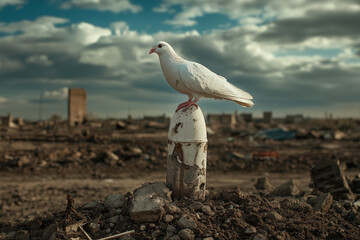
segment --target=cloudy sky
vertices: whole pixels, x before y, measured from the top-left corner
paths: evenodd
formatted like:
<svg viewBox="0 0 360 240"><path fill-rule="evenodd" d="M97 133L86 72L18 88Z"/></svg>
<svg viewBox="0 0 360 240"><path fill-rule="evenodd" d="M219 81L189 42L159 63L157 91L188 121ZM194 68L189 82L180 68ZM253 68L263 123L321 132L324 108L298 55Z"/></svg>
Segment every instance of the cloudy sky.
<svg viewBox="0 0 360 240"><path fill-rule="evenodd" d="M43 97L43 119L56 113L66 117L67 89L74 87L86 88L88 95L88 111L99 117L124 117L130 114L134 116L165 114L170 116L180 102L185 101L187 97L173 90L165 81L156 55L148 55L148 51L156 40L166 40L184 58L199 62L254 96L255 108L247 109L232 102L209 99L202 99L199 104L205 113L218 112L247 111L259 116L264 111L273 110L275 116L282 116L288 113L303 113L308 116L323 117L326 110L336 116L360 117L360 4L358 0L267 0L220 0L216 1L194 0L157 0L151 1L129 0L0 0L0 116L10 112L15 116L31 119L39 119L39 98Z"/></svg>

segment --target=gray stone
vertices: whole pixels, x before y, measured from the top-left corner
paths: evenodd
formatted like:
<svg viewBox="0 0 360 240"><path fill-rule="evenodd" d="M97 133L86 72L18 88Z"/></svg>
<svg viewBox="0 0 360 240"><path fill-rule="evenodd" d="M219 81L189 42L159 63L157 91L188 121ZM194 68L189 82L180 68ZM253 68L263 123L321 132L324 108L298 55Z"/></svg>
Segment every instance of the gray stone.
<svg viewBox="0 0 360 240"><path fill-rule="evenodd" d="M174 226L170 225L169 225L166 230L166 232L176 233L177 231L177 230Z"/></svg>
<svg viewBox="0 0 360 240"><path fill-rule="evenodd" d="M140 231L145 231L146 229L146 225L142 225L144 224L140 225Z"/></svg>
<svg viewBox="0 0 360 240"><path fill-rule="evenodd" d="M260 234L256 234L258 235L254 236L253 240L267 240L267 239L264 235Z"/></svg>
<svg viewBox="0 0 360 240"><path fill-rule="evenodd" d="M109 229L108 227L105 231L106 233L110 233L111 231L110 227Z"/></svg>
<svg viewBox="0 0 360 240"><path fill-rule="evenodd" d="M100 201L93 201L91 202L87 203L81 207L86 210L95 209L103 209L103 205L100 203L98 202Z"/></svg>
<svg viewBox="0 0 360 240"><path fill-rule="evenodd" d="M173 226L169 225L166 229L165 239L168 239L176 234L177 232L176 228Z"/></svg>
<svg viewBox="0 0 360 240"><path fill-rule="evenodd" d="M154 230L156 231L152 232L151 236L153 237L151 238L159 239L159 238L161 234L160 230Z"/></svg>
<svg viewBox="0 0 360 240"><path fill-rule="evenodd" d="M118 194L120 195L114 194L109 194L105 199L105 201L104 206L106 210L116 209L117 208L121 208L125 206L126 200L125 196Z"/></svg>
<svg viewBox="0 0 360 240"><path fill-rule="evenodd" d="M167 214L163 217L163 221L167 223L172 221L174 217L175 216Z"/></svg>
<svg viewBox="0 0 360 240"><path fill-rule="evenodd" d="M244 232L244 233L249 235L257 232L256 228L252 226L250 226L246 228Z"/></svg>
<svg viewBox="0 0 360 240"><path fill-rule="evenodd" d="M196 201L194 202L188 206L195 211L198 211L205 205L200 202Z"/></svg>
<svg viewBox="0 0 360 240"><path fill-rule="evenodd" d="M172 236L167 240L181 240L179 236L178 235L174 235Z"/></svg>
<svg viewBox="0 0 360 240"><path fill-rule="evenodd" d="M270 196L283 196L281 197L290 196L294 196L301 192L300 191L297 181L291 179L283 184L275 188L270 194Z"/></svg>
<svg viewBox="0 0 360 240"><path fill-rule="evenodd" d="M154 182L156 183L145 184L141 187L135 190L131 204L130 212L130 217L132 221L139 222L152 222L159 221L165 213L165 211L163 207L171 201L171 192L166 186L163 182Z"/></svg>
<svg viewBox="0 0 360 240"><path fill-rule="evenodd" d="M214 215L214 212L212 211L210 206L206 205L204 205L203 207L202 205L201 211L206 214L211 216Z"/></svg>
<svg viewBox="0 0 360 240"><path fill-rule="evenodd" d="M283 220L283 218L280 214L275 211L270 211L272 212L268 212L266 215L266 218L269 219L279 221Z"/></svg>
<svg viewBox="0 0 360 240"><path fill-rule="evenodd" d="M313 207L314 211L318 211L323 213L327 213L331 207L331 206L333 203L333 198L331 194L329 193L322 193L318 198L314 206Z"/></svg>
<svg viewBox="0 0 360 240"><path fill-rule="evenodd" d="M274 186L270 183L268 178L266 177L261 177L263 178L258 178L256 183L255 184L255 188L258 190L272 191L274 188Z"/></svg>
<svg viewBox="0 0 360 240"><path fill-rule="evenodd" d="M196 221L188 215L184 214L186 215L182 215L180 219L178 221L178 225L183 229L192 229L196 228Z"/></svg>
<svg viewBox="0 0 360 240"><path fill-rule="evenodd" d="M178 236L179 236L181 240L194 240L195 236L194 232L192 230L188 229L181 229L183 230L179 231Z"/></svg>
<svg viewBox="0 0 360 240"><path fill-rule="evenodd" d="M203 240L214 240L214 238L212 237L205 237L207 238L203 238Z"/></svg>
<svg viewBox="0 0 360 240"><path fill-rule="evenodd" d="M167 214L171 214L180 213L181 211L181 209L174 204L172 203L168 203L170 204L166 204L164 207L165 210Z"/></svg>
<svg viewBox="0 0 360 240"><path fill-rule="evenodd" d="M45 230L43 234L43 238L44 240L48 240L51 236L53 233L58 231L58 227L57 223L53 223L49 225Z"/></svg>
<svg viewBox="0 0 360 240"><path fill-rule="evenodd" d="M117 223L119 220L119 216L114 216L112 217L107 219L108 222L111 223Z"/></svg>

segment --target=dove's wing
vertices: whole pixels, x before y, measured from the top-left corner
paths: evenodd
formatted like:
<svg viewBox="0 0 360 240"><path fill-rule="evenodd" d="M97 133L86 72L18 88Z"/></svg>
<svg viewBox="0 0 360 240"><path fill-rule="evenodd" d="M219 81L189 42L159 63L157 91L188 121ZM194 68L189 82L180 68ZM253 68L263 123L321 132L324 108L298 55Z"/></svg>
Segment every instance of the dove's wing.
<svg viewBox="0 0 360 240"><path fill-rule="evenodd" d="M253 106L252 97L250 94L236 87L227 81L224 77L220 76L209 70L209 69L198 63L186 61L180 64L178 69L181 80L185 86L195 93L196 93L200 96L208 97L218 99L225 99L234 101L239 104L244 106L251 107Z"/></svg>

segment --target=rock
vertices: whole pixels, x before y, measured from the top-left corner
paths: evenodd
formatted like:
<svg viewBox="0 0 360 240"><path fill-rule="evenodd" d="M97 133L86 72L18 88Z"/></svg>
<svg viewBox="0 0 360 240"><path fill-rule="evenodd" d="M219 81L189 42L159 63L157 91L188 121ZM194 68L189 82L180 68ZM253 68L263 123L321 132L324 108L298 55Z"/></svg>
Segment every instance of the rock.
<svg viewBox="0 0 360 240"><path fill-rule="evenodd" d="M106 210L116 209L117 208L121 208L125 206L126 200L125 196L118 194L120 195L114 194L109 194L105 199L104 206Z"/></svg>
<svg viewBox="0 0 360 240"><path fill-rule="evenodd" d="M149 228L155 228L157 226L153 223L150 223L149 226Z"/></svg>
<svg viewBox="0 0 360 240"><path fill-rule="evenodd" d="M51 236L53 233L58 231L58 225L57 223L53 223L51 224L47 227L46 228L43 234L43 238L44 240L48 240Z"/></svg>
<svg viewBox="0 0 360 240"><path fill-rule="evenodd" d="M154 230L156 231L152 232L151 237L156 239L160 239L159 238L161 234L160 230Z"/></svg>
<svg viewBox="0 0 360 240"><path fill-rule="evenodd" d="M331 194L329 193L322 193L318 198L314 206L313 207L314 211L319 211L323 213L327 213L331 207L331 206L333 202L333 198Z"/></svg>
<svg viewBox="0 0 360 240"><path fill-rule="evenodd" d="M207 238L203 238L203 240L214 240L214 238L212 237L205 237Z"/></svg>
<svg viewBox="0 0 360 240"><path fill-rule="evenodd" d="M38 219L35 219L31 221L28 226L29 226L29 228L32 232L37 231L41 229L42 222Z"/></svg>
<svg viewBox="0 0 360 240"><path fill-rule="evenodd" d="M111 231L110 227L109 229L108 227L105 231L106 233L110 233Z"/></svg>
<svg viewBox="0 0 360 240"><path fill-rule="evenodd" d="M256 226L263 223L263 221L260 217L260 216L254 213L249 214L246 218L246 222L251 225Z"/></svg>
<svg viewBox="0 0 360 240"><path fill-rule="evenodd" d="M210 206L206 205L204 205L201 209L202 212L208 215L213 216L214 214L214 213L211 208Z"/></svg>
<svg viewBox="0 0 360 240"><path fill-rule="evenodd" d="M192 230L188 229L181 229L183 230L179 231L178 236L179 236L181 240L194 240L195 236L194 232Z"/></svg>
<svg viewBox="0 0 360 240"><path fill-rule="evenodd" d="M258 235L254 236L253 240L266 240L267 239L264 235L260 234L256 234Z"/></svg>
<svg viewBox="0 0 360 240"><path fill-rule="evenodd" d="M283 220L283 218L280 214L275 211L270 211L272 212L268 212L266 215L266 218L269 219L277 221L279 221Z"/></svg>
<svg viewBox="0 0 360 240"><path fill-rule="evenodd" d="M169 225L166 230L165 240L166 239L168 239L176 234L177 232L176 228L170 225Z"/></svg>
<svg viewBox="0 0 360 240"><path fill-rule="evenodd" d="M360 208L360 199L355 202L354 201L354 205L353 203L354 207Z"/></svg>
<svg viewBox="0 0 360 240"><path fill-rule="evenodd" d="M144 224L140 225L139 229L140 227L140 231L145 231L146 229L146 225L142 225Z"/></svg>
<svg viewBox="0 0 360 240"><path fill-rule="evenodd" d="M180 240L180 237L178 235L174 235L167 240Z"/></svg>
<svg viewBox="0 0 360 240"><path fill-rule="evenodd" d="M266 177L261 177L263 178L258 178L256 183L255 184L255 188L258 190L272 191L274 188L274 186L270 183L268 178Z"/></svg>
<svg viewBox="0 0 360 240"><path fill-rule="evenodd" d="M186 215L182 215L180 219L178 221L178 225L183 229L195 229L196 227L196 223L194 219L189 216L190 215L184 214Z"/></svg>
<svg viewBox="0 0 360 240"><path fill-rule="evenodd" d="M133 147L132 149L131 147L131 153L135 156L141 156L142 152L142 150L141 149L137 147Z"/></svg>
<svg viewBox="0 0 360 240"><path fill-rule="evenodd" d="M98 224L91 222L88 226L89 231L93 234L94 234L99 231L100 227L100 224Z"/></svg>
<svg viewBox="0 0 360 240"><path fill-rule="evenodd" d="M115 215L117 216L114 216L110 218L109 218L106 220L110 223L117 223L119 220L119 216Z"/></svg>
<svg viewBox="0 0 360 240"><path fill-rule="evenodd" d="M181 211L181 209L174 204L172 203L168 204L167 203L164 207L164 208L166 212L166 213L171 214L180 213Z"/></svg>
<svg viewBox="0 0 360 240"><path fill-rule="evenodd" d="M193 203L189 205L189 208L193 209L194 211L198 211L202 208L204 204L203 204L200 202L197 201L193 202Z"/></svg>
<svg viewBox="0 0 360 240"><path fill-rule="evenodd" d="M126 128L126 124L122 121L117 121L115 125L116 129L125 129Z"/></svg>
<svg viewBox="0 0 360 240"><path fill-rule="evenodd" d="M159 221L165 213L164 207L167 203L171 202L171 192L166 186L163 182L155 182L157 183L145 184L140 188L136 189L133 195L133 199L132 199L130 211L129 210L131 220L138 222L152 222Z"/></svg>
<svg viewBox="0 0 360 240"><path fill-rule="evenodd" d="M288 196L294 196L301 192L300 191L297 181L291 179L283 184L275 188L270 194L270 196L279 196L283 197Z"/></svg>
<svg viewBox="0 0 360 240"><path fill-rule="evenodd" d="M18 167L20 167L27 166L31 164L31 160L27 157L25 156L21 156L18 161L17 163Z"/></svg>
<svg viewBox="0 0 360 240"><path fill-rule="evenodd" d="M257 232L256 228L252 226L250 226L246 228L244 232L246 234L250 235Z"/></svg>
<svg viewBox="0 0 360 240"><path fill-rule="evenodd" d="M28 240L30 237L30 235L28 231L24 230L19 230L16 234L16 240Z"/></svg>
<svg viewBox="0 0 360 240"><path fill-rule="evenodd" d="M82 206L82 208L87 210L94 209L101 210L103 209L103 205L98 201L91 201L93 202L86 203L86 204Z"/></svg>
<svg viewBox="0 0 360 240"><path fill-rule="evenodd" d="M168 223L172 221L174 217L173 215L166 214L163 218L164 222Z"/></svg>
<svg viewBox="0 0 360 240"><path fill-rule="evenodd" d="M170 225L169 225L166 230L166 232L176 233L177 231L177 230L174 226Z"/></svg>

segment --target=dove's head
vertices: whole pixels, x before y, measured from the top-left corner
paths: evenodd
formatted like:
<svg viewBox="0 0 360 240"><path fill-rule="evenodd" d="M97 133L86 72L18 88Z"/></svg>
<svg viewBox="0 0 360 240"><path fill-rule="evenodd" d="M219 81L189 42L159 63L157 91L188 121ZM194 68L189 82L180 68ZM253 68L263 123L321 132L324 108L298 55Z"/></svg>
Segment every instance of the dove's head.
<svg viewBox="0 0 360 240"><path fill-rule="evenodd" d="M151 54L155 52L156 53L159 55L163 53L164 52L172 51L172 47L167 43L163 41L158 41L156 42L155 42L151 49L150 48L149 54Z"/></svg>

